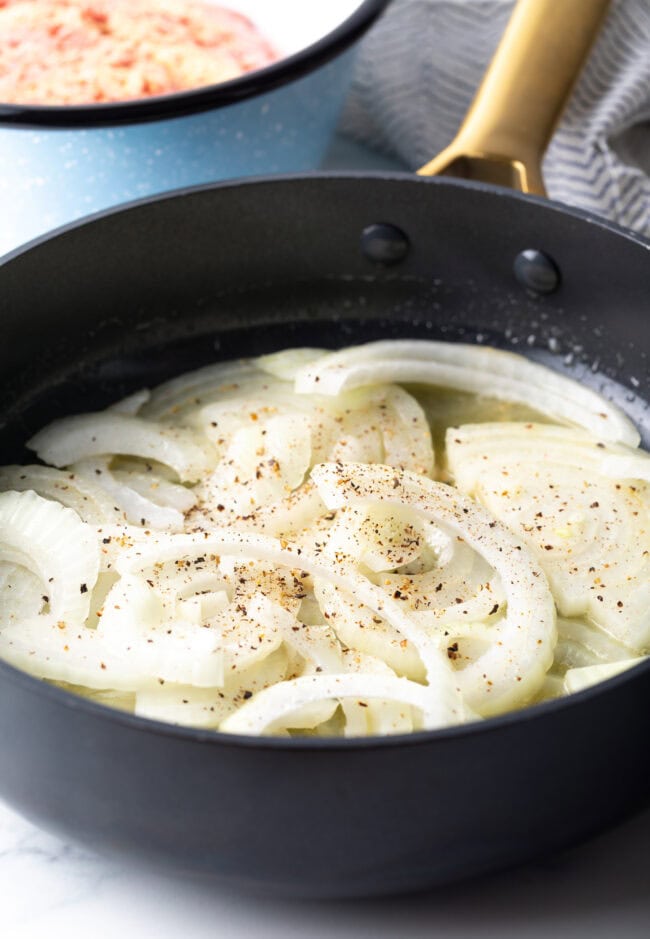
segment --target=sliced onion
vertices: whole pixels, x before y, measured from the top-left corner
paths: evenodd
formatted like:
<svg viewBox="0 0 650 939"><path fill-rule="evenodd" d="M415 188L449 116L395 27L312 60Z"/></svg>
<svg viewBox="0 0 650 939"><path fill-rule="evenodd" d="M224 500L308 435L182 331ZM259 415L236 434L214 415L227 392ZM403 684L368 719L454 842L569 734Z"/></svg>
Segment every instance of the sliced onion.
<svg viewBox="0 0 650 939"><path fill-rule="evenodd" d="M118 524L103 524L93 529L97 537L99 548L100 570L102 574L114 574L114 564L117 558L123 551L149 539L152 534L151 530L124 523Z"/></svg>
<svg viewBox="0 0 650 939"><path fill-rule="evenodd" d="M76 512L82 520L92 524L119 520L119 510L103 488L84 475L37 465L27 466L8 466L0 467L0 490L26 491L31 489L44 498L56 501Z"/></svg>
<svg viewBox="0 0 650 939"><path fill-rule="evenodd" d="M581 619L570 619L558 617L558 641L555 652L555 666L565 670L626 660L634 656L634 651L618 642L594 624Z"/></svg>
<svg viewBox="0 0 650 939"><path fill-rule="evenodd" d="M643 451L618 444L607 443L579 429L531 422L488 422L480 424L471 424L450 428L445 436L448 462L456 483L465 492L473 492L478 478L488 463L498 463L506 469L509 465L524 463L538 464L553 463L591 470L602 475L620 479L650 479L650 455Z"/></svg>
<svg viewBox="0 0 650 939"><path fill-rule="evenodd" d="M382 590L349 569L315 553L310 553L298 546L255 534L224 529L193 535L170 535L151 544L134 546L117 559L116 568L120 573L146 571L156 564L204 553L226 554L269 561L291 568L303 570L331 581L357 596L359 600L401 632L406 639L411 642L421 657L430 686L428 692L432 699L431 707L437 709L439 723L454 723L463 719L464 708L456 683L456 678L435 641L431 639L404 614L398 602L386 596Z"/></svg>
<svg viewBox="0 0 650 939"><path fill-rule="evenodd" d="M135 577L121 577L109 592L105 600L97 632L107 652L119 656L127 649L144 674L167 681L191 684L201 687L215 687L224 683L224 659L222 649L222 639L219 630L204 628L201 623L184 620L178 616L178 603L170 604L142 579Z"/></svg>
<svg viewBox="0 0 650 939"><path fill-rule="evenodd" d="M117 469L112 470L113 478L118 482L130 488L154 504L174 509L181 514L189 511L196 505L198 500L195 493L184 486L168 481L154 472L144 472L133 470Z"/></svg>
<svg viewBox="0 0 650 939"><path fill-rule="evenodd" d="M565 690L569 693L574 693L617 675L638 664L644 659L636 658L579 668L571 669L566 673L564 681Z"/></svg>
<svg viewBox="0 0 650 939"><path fill-rule="evenodd" d="M324 579L317 578L315 582L315 595L328 622L332 624L340 641L350 648L358 650L367 656L382 660L397 674L419 682L423 681L426 675L422 660L415 645L403 638L402 634L362 603L358 602L352 594ZM427 634L423 628L422 633Z"/></svg>
<svg viewBox="0 0 650 939"><path fill-rule="evenodd" d="M389 593L396 595L412 615L417 614L417 621L434 625L437 621L446 624L486 619L496 613L505 598L499 579L488 564L461 539L450 537L433 523L425 521L407 507L388 503L368 505L361 509L348 506L338 511L335 521L326 535L325 550L334 557L340 552L350 555L377 575L370 577Z"/></svg>
<svg viewBox="0 0 650 939"><path fill-rule="evenodd" d="M239 530L255 531L259 533L287 539L294 539L302 532L317 525L320 517L328 513L314 485L308 481L283 499L260 507L244 515L233 518L231 524ZM208 515L203 511L190 516L199 520L199 527L222 527L221 512L213 512ZM202 520L207 524L201 525Z"/></svg>
<svg viewBox="0 0 650 939"><path fill-rule="evenodd" d="M424 527L413 513L401 512L390 505L372 507L373 511L347 506L339 511L333 524L328 531L325 545L327 553L334 558L339 554L346 554L371 571L376 573L389 571L412 563L418 560L426 549L427 545Z"/></svg>
<svg viewBox="0 0 650 939"><path fill-rule="evenodd" d="M268 374L285 381L293 381L300 370L322 358L326 350L319 348L301 347L288 349L258 357L254 361L257 367Z"/></svg>
<svg viewBox="0 0 650 939"><path fill-rule="evenodd" d="M172 428L133 416L107 411L68 417L55 421L31 438L27 446L38 454L39 458L58 467L69 466L81 460L104 455L123 454L157 461L171 467L182 481L196 481L209 469L213 461L209 451L191 431L180 428Z"/></svg>
<svg viewBox="0 0 650 939"><path fill-rule="evenodd" d="M96 689L109 689L131 691L145 680L128 653L121 657L109 654L96 631L79 625L69 626L63 621L50 616L42 616L0 629L0 657L15 667L23 670L36 677Z"/></svg>
<svg viewBox="0 0 650 939"><path fill-rule="evenodd" d="M445 726L552 696L582 680L603 663L624 662L650 646L650 458L633 447L639 436L624 414L594 393L551 371L496 349L402 340L372 344L332 354L309 348L198 369L153 390L137 392L102 413L63 419L43 430L31 441L40 456L61 467L0 468L0 482L20 490L0 495L0 656L37 676L122 702L144 715L237 732L362 736ZM503 423L452 428L447 437L448 462L458 484L494 510L490 514L449 487L430 481L435 459L426 415L415 397L391 382L443 384L530 405L569 426ZM559 480L568 506L544 505L532 526L527 512ZM543 572L547 571L564 615L556 648L555 613ZM580 518L587 495L601 512L594 531ZM606 579L592 559L606 553ZM571 582L577 569L599 581ZM571 548L562 554L551 534ZM507 516L513 535L496 520Z"/></svg>
<svg viewBox="0 0 650 939"><path fill-rule="evenodd" d="M455 675L469 705L483 715L498 713L531 697L541 685L552 660L556 636L554 604L545 578L534 558L513 534L477 505L448 486L405 472L398 472L382 466L323 464L312 471L312 477L328 507L336 509L348 504L381 502L407 506L459 535L491 565L500 576L507 602L507 615L494 626L496 641L480 656Z"/></svg>
<svg viewBox="0 0 650 939"><path fill-rule="evenodd" d="M309 667L316 671L333 673L342 670L342 650L335 631L327 625L309 625L299 620L295 620L290 627L291 632L285 631L285 642L293 648L305 661Z"/></svg>
<svg viewBox="0 0 650 939"><path fill-rule="evenodd" d="M145 388L137 391L111 405L107 410L118 413L129 415L137 415L140 410L149 400L151 396L150 390Z"/></svg>
<svg viewBox="0 0 650 939"><path fill-rule="evenodd" d="M96 480L101 487L129 523L162 531L178 531L183 529L184 517L182 511L165 505L161 505L142 494L131 485L131 479L126 478L127 474L113 474L110 468L110 461L108 457L81 460L73 465L78 476Z"/></svg>
<svg viewBox="0 0 650 939"><path fill-rule="evenodd" d="M650 483L650 456L641 450L631 454L612 454L604 457L598 471L604 475L616 479L641 480Z"/></svg>
<svg viewBox="0 0 650 939"><path fill-rule="evenodd" d="M471 425L454 429L447 436L448 463L459 487L479 499L507 525L518 532L536 554L549 579L559 611L566 617L587 616L624 646L641 652L650 647L650 487L642 480L650 468L649 455L620 445L606 444L580 431L532 424Z"/></svg>
<svg viewBox="0 0 650 939"><path fill-rule="evenodd" d="M7 562L0 562L0 601L2 612L0 619L0 628L5 624L19 623L37 616L48 602L43 592L43 586L39 577L34 574L24 566Z"/></svg>
<svg viewBox="0 0 650 939"><path fill-rule="evenodd" d="M418 717L419 712L406 703L388 699L372 698L368 700L346 698L339 703L345 720L343 732L346 737L367 736L372 734L389 735L411 732L415 729L422 729L421 718ZM346 672L354 674L380 675L395 678L394 672L382 659L351 649L342 653Z"/></svg>
<svg viewBox="0 0 650 939"><path fill-rule="evenodd" d="M545 414L585 428L605 439L637 446L640 438L635 426L620 409L591 389L552 370L513 353L477 345L419 340L397 340L370 343L327 355L297 373L296 390L300 394L313 393L336 395L345 390L387 382L430 384L481 394L488 394L498 399L526 404Z"/></svg>
<svg viewBox="0 0 650 939"><path fill-rule="evenodd" d="M535 554L550 583L560 614L569 617L586 615L625 646L640 652L650 648L650 494L645 483L619 483L589 470L561 464L511 464L505 469L487 462L475 488L476 497L510 529L517 532Z"/></svg>
<svg viewBox="0 0 650 939"><path fill-rule="evenodd" d="M136 639L162 625L166 618L164 601L143 579L131 576L122 576L113 585L106 596L97 630L98 634L104 636L109 643L116 638L120 643L125 639Z"/></svg>
<svg viewBox="0 0 650 939"><path fill-rule="evenodd" d="M228 362L219 362L179 375L153 389L149 399L140 409L141 416L153 421L183 421L187 414L194 411L228 392L237 391L251 380L260 379L260 369L250 360L242 359Z"/></svg>
<svg viewBox="0 0 650 939"><path fill-rule="evenodd" d="M245 515L260 508L280 501L301 484L311 463L311 444L309 424L304 415L276 415L259 427L255 425L241 428L234 433L223 459L198 490L205 503L226 505L230 513Z"/></svg>
<svg viewBox="0 0 650 939"><path fill-rule="evenodd" d="M259 691L285 679L288 673L287 652L281 647L261 662L246 671L225 675L225 684L220 688L198 688L194 686L169 683L159 684L137 691L134 711L138 716L187 726L217 728L222 720L237 709L247 698Z"/></svg>
<svg viewBox="0 0 650 939"><path fill-rule="evenodd" d="M428 476L432 473L434 465L434 450L428 421L422 407L413 396L398 386L390 386L373 394L374 403L378 411L378 419L382 434L384 451L381 463L401 469L405 469Z"/></svg>
<svg viewBox="0 0 650 939"><path fill-rule="evenodd" d="M156 673L157 667L174 670L177 660L177 649L171 645L165 649L163 643L152 652L146 652L142 643L129 641L121 645L115 644L111 647L98 631L81 626L70 626L49 616L42 616L0 629L0 657L12 665L37 677L98 690L110 690L131 692L158 686L163 677Z"/></svg>
<svg viewBox="0 0 650 939"><path fill-rule="evenodd" d="M342 673L337 675L319 675L305 676L280 683L261 691L221 723L219 730L227 733L260 735L273 732L278 727L293 727L291 715L308 705L330 699L341 701L352 698L365 702L375 699L398 702L416 708L422 712L422 726L429 730L445 725L446 721L441 723L439 708L433 707L429 689L407 679L383 675Z"/></svg>
<svg viewBox="0 0 650 939"><path fill-rule="evenodd" d="M0 494L0 560L24 566L41 580L41 591L47 598L52 617L57 621L76 625L84 622L88 614L91 593L99 573L99 553L97 539L92 529L80 520L79 516L71 509L27 491L23 492L6 492Z"/></svg>

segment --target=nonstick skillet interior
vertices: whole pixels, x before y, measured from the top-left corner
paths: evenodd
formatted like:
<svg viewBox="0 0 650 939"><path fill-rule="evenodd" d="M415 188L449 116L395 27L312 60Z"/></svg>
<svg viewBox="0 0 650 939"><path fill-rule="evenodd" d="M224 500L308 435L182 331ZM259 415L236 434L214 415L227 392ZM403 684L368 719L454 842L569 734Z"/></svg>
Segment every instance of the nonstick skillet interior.
<svg viewBox="0 0 650 939"><path fill-rule="evenodd" d="M2 463L22 458L25 437L56 415L105 406L120 395L214 360L302 344L336 346L385 336L414 335L489 343L521 351L606 390L633 416L648 440L647 316L650 279L648 248L637 238L555 206L483 187L397 177L311 178L213 187L134 206L71 229L7 260L0 271L4 334L0 357L3 408ZM402 890L445 882L561 847L611 823L646 800L650 757L644 744L650 700L650 670L644 667L570 702L548 705L469 729L375 743L239 742L117 715L0 667L0 740L7 758L0 774L0 793L38 821L88 843L146 854L184 869L298 894L343 896ZM534 293L514 278L513 263L527 249L545 252L559 271L558 286L551 294Z"/></svg>
<svg viewBox="0 0 650 939"><path fill-rule="evenodd" d="M0 271L4 341L0 354L5 454L10 458L20 438L56 414L102 407L123 393L211 361L301 344L335 346L391 335L420 335L504 346L545 361L614 396L643 428L648 417L643 398L648 381L646 349L650 335L650 255L646 244L612 226L544 202L483 186L395 176L334 177L214 186L143 203L64 231L7 260ZM558 288L546 295L525 289L512 272L519 253L530 249L544 253L557 269ZM374 231L377 224L394 226L398 233ZM394 263L372 260L389 252Z"/></svg>

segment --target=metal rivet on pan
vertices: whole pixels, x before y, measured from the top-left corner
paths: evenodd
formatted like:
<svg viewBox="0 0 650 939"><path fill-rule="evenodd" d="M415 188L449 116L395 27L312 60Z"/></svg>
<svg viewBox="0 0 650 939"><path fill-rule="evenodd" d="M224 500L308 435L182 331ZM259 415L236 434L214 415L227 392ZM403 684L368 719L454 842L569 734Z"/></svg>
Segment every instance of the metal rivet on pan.
<svg viewBox="0 0 650 939"><path fill-rule="evenodd" d="M513 267L515 277L520 284L527 289L539 294L549 294L556 290L560 282L560 272L554 261L547 254L535 249L527 249L522 251L516 256Z"/></svg>
<svg viewBox="0 0 650 939"><path fill-rule="evenodd" d="M410 248L409 240L406 234L396 226L386 223L378 223L367 226L363 231L361 238L361 249L366 258L372 262L390 265L399 263L406 257Z"/></svg>

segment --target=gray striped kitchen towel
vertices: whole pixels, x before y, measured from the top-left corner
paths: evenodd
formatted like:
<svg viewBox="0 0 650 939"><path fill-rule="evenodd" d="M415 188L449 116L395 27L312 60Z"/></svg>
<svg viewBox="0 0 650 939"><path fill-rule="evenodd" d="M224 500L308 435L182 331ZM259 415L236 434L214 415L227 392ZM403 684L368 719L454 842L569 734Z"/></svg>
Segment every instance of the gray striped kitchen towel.
<svg viewBox="0 0 650 939"><path fill-rule="evenodd" d="M511 13L514 0L395 0L362 44L352 88L342 120L342 131L377 149L400 158L409 168L417 169L452 141L468 108ZM650 0L615 0L545 157L543 171L549 197L605 216L650 237Z"/></svg>

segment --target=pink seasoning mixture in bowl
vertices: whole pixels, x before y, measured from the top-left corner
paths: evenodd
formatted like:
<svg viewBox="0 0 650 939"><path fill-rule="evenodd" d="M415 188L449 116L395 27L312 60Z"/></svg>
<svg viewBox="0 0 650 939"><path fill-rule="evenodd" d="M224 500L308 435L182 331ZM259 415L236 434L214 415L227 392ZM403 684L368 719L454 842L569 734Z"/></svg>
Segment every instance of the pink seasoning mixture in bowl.
<svg viewBox="0 0 650 939"><path fill-rule="evenodd" d="M0 102L17 104L72 105L118 101L162 95L226 81L275 62L280 55L245 16L202 0L21 0L0 0Z"/></svg>

